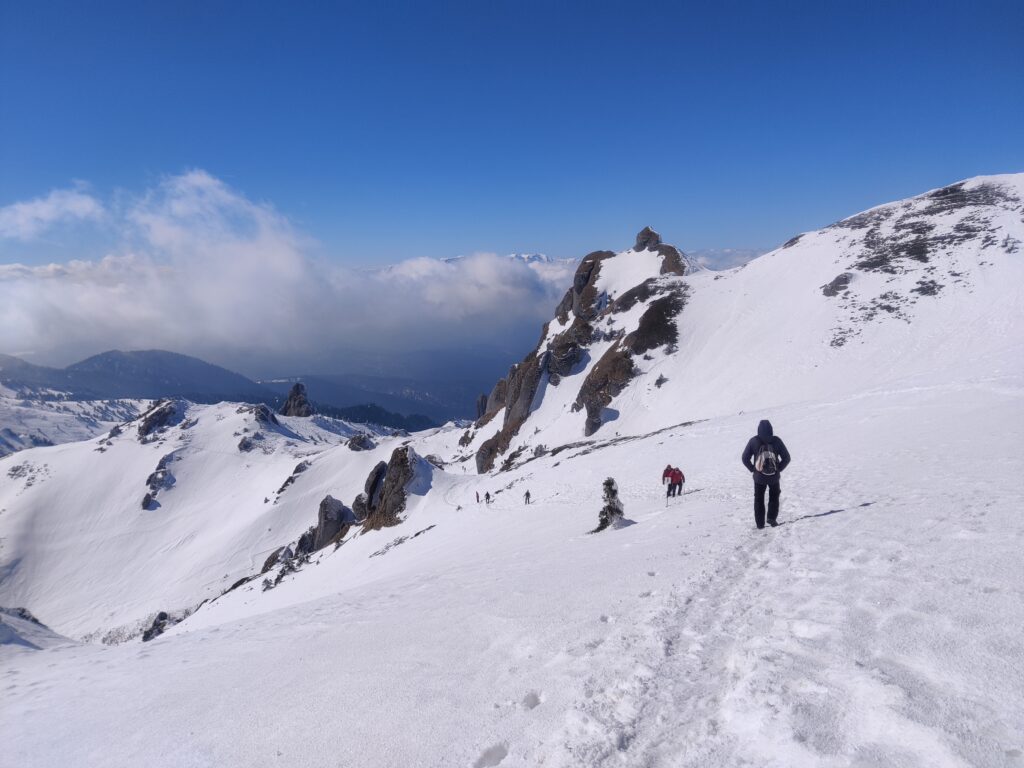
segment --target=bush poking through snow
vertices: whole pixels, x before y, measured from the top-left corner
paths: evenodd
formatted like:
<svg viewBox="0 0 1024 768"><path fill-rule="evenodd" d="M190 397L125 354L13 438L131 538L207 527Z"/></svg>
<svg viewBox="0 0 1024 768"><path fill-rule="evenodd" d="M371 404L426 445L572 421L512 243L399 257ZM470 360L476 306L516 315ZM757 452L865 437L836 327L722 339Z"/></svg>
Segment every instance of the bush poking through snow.
<svg viewBox="0 0 1024 768"><path fill-rule="evenodd" d="M617 485L614 479L610 477L603 482L603 495L604 505L599 514L599 525L590 533L596 533L616 524L623 519L624 510L622 502L619 498Z"/></svg>

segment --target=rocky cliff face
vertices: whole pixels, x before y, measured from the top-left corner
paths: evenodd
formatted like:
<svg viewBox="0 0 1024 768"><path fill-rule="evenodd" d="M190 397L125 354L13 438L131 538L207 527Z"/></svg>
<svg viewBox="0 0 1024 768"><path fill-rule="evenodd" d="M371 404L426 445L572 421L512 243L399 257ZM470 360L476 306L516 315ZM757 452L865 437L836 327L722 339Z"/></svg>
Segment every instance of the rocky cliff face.
<svg viewBox="0 0 1024 768"><path fill-rule="evenodd" d="M298 417L308 417L313 415L314 409L308 399L305 385L300 382L296 382L291 389L287 398L280 411L280 415Z"/></svg>
<svg viewBox="0 0 1024 768"><path fill-rule="evenodd" d="M580 386L574 408L587 410L585 434L592 434L602 423L601 412L636 374L631 358L660 346L671 345L676 341L675 319L685 302L685 288L676 279L689 272L690 266L684 255L673 246L662 243L660 235L648 227L638 234L634 248L620 254L609 251L595 251L584 257L576 271L572 285L556 308L554 319L544 327L538 346L497 383L488 398L485 412L475 425L482 428L504 408L504 419L500 430L481 445L476 456L477 470L482 473L492 469L498 456L505 452L533 409L541 382L557 387L585 363L595 342L614 341L614 345L605 351L597 365L592 368ZM631 259L641 265L642 283L613 296L609 296L608 287L621 280L620 272L629 272ZM628 334L610 318L631 311L638 302L649 303L637 328ZM602 265L616 259L615 277L608 281L602 280Z"/></svg>

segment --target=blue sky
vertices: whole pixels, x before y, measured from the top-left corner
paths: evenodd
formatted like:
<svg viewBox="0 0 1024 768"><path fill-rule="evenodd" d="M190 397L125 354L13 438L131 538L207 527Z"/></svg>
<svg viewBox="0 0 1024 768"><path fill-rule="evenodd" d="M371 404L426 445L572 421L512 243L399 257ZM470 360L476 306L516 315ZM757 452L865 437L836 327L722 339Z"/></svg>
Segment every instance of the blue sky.
<svg viewBox="0 0 1024 768"><path fill-rule="evenodd" d="M782 3L223 3L53 3L3 2L0 20L0 208L79 183L100 200L145 194L168 176L199 168L253 201L269 203L310 239L324 258L350 264L478 252L541 251L564 257L628 245L642 225L651 224L683 249L774 246L791 236L870 206L973 175L1024 170L1024 4L1018 2ZM111 236L78 230L74 238L46 237L34 242L0 243L0 261L55 261L103 255Z"/></svg>

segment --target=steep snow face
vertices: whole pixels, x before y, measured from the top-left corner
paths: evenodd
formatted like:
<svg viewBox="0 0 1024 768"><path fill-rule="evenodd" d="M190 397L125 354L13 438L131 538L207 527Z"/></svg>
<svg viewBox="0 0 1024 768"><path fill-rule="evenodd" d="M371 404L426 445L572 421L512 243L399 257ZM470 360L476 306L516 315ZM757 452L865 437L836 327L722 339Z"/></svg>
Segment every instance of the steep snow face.
<svg viewBox="0 0 1024 768"><path fill-rule="evenodd" d="M195 405L179 400L164 419L142 417L91 441L23 451L0 461L0 605L28 607L52 628L71 637L117 640L133 636L159 611L186 612L203 600L218 595L239 578L257 573L269 553L295 538L316 519L317 505L327 493L352 500L371 466L389 454L395 439L385 438L373 450L353 451L347 447L347 438L367 428L319 416L308 418L273 417L265 406Z"/></svg>
<svg viewBox="0 0 1024 768"><path fill-rule="evenodd" d="M1019 351L1024 345L1019 318L1024 301L1024 174L972 179L904 201L877 207L818 231L804 234L739 268L727 271L688 270L686 276L661 275L661 258L657 252L632 250L602 257L586 327L580 328L579 314L559 312L531 358L542 362L528 410L530 414L503 443L492 465L591 437L643 434L678 423L810 399L960 378L1019 374L1024 366ZM573 326L579 349L570 370L553 375L550 360L559 358L559 340ZM651 335L638 348L629 342L644 332L644 319L671 322L669 332ZM680 299L659 314L651 309L673 292Z"/></svg>

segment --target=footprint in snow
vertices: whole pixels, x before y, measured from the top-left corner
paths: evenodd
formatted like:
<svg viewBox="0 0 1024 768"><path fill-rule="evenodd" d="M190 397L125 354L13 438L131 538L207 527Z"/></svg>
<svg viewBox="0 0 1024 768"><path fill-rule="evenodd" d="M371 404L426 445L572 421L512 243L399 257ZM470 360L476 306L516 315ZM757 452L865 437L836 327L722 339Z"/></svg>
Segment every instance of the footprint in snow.
<svg viewBox="0 0 1024 768"><path fill-rule="evenodd" d="M522 706L527 710L533 710L543 702L539 693L532 691L526 695L522 701Z"/></svg>
<svg viewBox="0 0 1024 768"><path fill-rule="evenodd" d="M499 765L508 754L508 747L504 744L497 744L490 747L484 751L474 764L474 768L492 768Z"/></svg>

